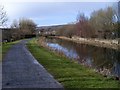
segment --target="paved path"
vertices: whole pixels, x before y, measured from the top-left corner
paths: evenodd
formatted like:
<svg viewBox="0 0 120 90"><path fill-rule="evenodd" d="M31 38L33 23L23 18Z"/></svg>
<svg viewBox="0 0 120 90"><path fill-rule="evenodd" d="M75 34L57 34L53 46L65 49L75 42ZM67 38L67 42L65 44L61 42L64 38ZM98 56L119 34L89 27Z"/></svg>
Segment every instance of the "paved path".
<svg viewBox="0 0 120 90"><path fill-rule="evenodd" d="M43 67L42 65L37 62L31 54L26 48L25 44L27 43L27 40L24 40L19 43L13 46L9 51L3 61L2 66L2 87L5 88L62 88L62 85L55 80Z"/></svg>

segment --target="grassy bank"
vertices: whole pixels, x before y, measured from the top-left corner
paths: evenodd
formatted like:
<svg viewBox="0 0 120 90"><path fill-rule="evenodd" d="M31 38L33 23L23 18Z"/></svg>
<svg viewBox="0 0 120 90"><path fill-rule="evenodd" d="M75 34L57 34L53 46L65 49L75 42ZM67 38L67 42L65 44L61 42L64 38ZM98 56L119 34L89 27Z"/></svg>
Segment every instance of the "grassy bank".
<svg viewBox="0 0 120 90"><path fill-rule="evenodd" d="M1 60L3 56L4 59L4 57L7 52L12 46L13 45L19 42L21 40L18 41L10 42L2 44L0 47L0 52L1 50L0 54L1 54L0 56Z"/></svg>
<svg viewBox="0 0 120 90"><path fill-rule="evenodd" d="M119 88L120 84L120 82L112 79L113 78L108 78L104 77L101 75L97 73L91 69L85 67L75 62L64 57L60 57L59 55L52 52L41 46L38 46L36 39L34 39L30 41L27 45L29 49L35 58L48 70L48 72L52 74L56 80L57 80L66 88Z"/></svg>

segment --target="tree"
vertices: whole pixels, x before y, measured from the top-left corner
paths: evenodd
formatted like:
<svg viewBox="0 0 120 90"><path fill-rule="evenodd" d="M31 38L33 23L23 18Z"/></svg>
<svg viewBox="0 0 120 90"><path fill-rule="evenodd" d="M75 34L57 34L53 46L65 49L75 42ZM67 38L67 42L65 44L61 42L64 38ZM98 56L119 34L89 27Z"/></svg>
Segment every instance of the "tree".
<svg viewBox="0 0 120 90"><path fill-rule="evenodd" d="M97 10L99 11L94 11L91 15L90 22L93 27L96 31L97 32L101 32L101 34L99 33L101 36L99 36L106 39L107 38L111 38L113 31L114 33L113 21L113 17L115 14L115 13L112 7L108 7L108 8L104 10L103 9Z"/></svg>
<svg viewBox="0 0 120 90"><path fill-rule="evenodd" d="M30 35L34 33L35 33L36 25L31 19L29 19L23 18L19 20L19 28L21 32L23 37L25 37L25 35Z"/></svg>
<svg viewBox="0 0 120 90"><path fill-rule="evenodd" d="M66 29L66 25L64 25L60 27L56 27L56 32L57 30L56 34L60 36L64 36L66 34L64 33Z"/></svg>
<svg viewBox="0 0 120 90"><path fill-rule="evenodd" d="M11 28L16 29L20 28L19 27L19 22L17 20L13 20L13 23L11 24Z"/></svg>
<svg viewBox="0 0 120 90"><path fill-rule="evenodd" d="M75 30L75 25L73 24L66 24L68 25L64 25L60 27L56 28L56 35L65 36L71 38L72 38L73 35L75 35L76 29Z"/></svg>
<svg viewBox="0 0 120 90"><path fill-rule="evenodd" d="M19 22L16 20L15 19L11 25L11 35L13 36L11 36L13 40L17 40L21 38L21 33L19 27Z"/></svg>
<svg viewBox="0 0 120 90"><path fill-rule="evenodd" d="M118 40L118 44L120 44L120 5L120 1L119 1L114 9L116 12L115 17L116 15L116 21L117 21L114 25L114 26L116 33L116 38L119 38Z"/></svg>
<svg viewBox="0 0 120 90"><path fill-rule="evenodd" d="M70 38L72 38L73 35L75 35L75 25L73 24L68 24L68 26L67 24L64 32L64 35Z"/></svg>
<svg viewBox="0 0 120 90"><path fill-rule="evenodd" d="M77 18L77 23L76 24L77 28L76 35L78 35L78 36L87 38L92 37L93 33L92 28L89 23L89 19L83 14L79 14Z"/></svg>
<svg viewBox="0 0 120 90"><path fill-rule="evenodd" d="M3 6L0 6L0 26L2 26L3 27L7 21L8 20L6 11L5 11Z"/></svg>
<svg viewBox="0 0 120 90"><path fill-rule="evenodd" d="M12 35L12 39L14 39L14 40L23 38L28 37L32 37L33 33L35 35L36 24L30 19L24 18L20 19L18 21L16 20L15 19L11 25L11 29L13 29L11 31Z"/></svg>

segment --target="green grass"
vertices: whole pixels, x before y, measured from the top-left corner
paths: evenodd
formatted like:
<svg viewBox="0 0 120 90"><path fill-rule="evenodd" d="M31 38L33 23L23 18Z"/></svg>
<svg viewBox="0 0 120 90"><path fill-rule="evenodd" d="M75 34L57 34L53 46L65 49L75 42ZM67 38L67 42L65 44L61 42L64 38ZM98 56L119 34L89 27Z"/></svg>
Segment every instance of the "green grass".
<svg viewBox="0 0 120 90"><path fill-rule="evenodd" d="M19 41L9 42L1 45L3 46L0 46L0 50L1 52L0 53L0 57L2 61L2 57L3 59L4 57L7 52L12 46L13 45L19 42L21 40L17 40ZM1 61L0 60L0 62L1 62Z"/></svg>
<svg viewBox="0 0 120 90"><path fill-rule="evenodd" d="M120 88L120 81L113 80L112 78L108 78L104 77L101 75L95 72L91 69L85 67L64 57L59 56L59 55L54 53L50 51L45 48L42 47L37 45L36 39L34 39L30 41L27 45L29 49L32 53L35 58L46 68L48 72L52 74L56 80L57 80L66 88Z"/></svg>

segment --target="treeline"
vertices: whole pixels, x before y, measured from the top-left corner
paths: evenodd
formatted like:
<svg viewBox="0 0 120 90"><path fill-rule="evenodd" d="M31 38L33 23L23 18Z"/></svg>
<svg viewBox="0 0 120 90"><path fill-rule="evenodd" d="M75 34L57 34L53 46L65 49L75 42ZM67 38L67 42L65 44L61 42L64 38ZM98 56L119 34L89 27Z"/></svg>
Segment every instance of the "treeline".
<svg viewBox="0 0 120 90"><path fill-rule="evenodd" d="M12 23L10 28L8 29L3 29L2 32L2 39L5 40L9 41L23 39L23 38L27 38L35 36L35 34L36 24L30 19L24 18L19 19L18 21L16 20L12 21L14 22Z"/></svg>
<svg viewBox="0 0 120 90"><path fill-rule="evenodd" d="M58 29L60 30L57 30L57 35L61 35L66 36L71 38L71 37L75 35L76 36L82 37L85 38L97 38L110 39L119 38L120 36L120 22L118 21L118 17L115 10L111 7L109 7L105 9L101 9L97 11L92 12L90 18L86 17L83 13L79 13L79 15L77 17L76 23L72 24L70 24L66 25L61 28Z"/></svg>

